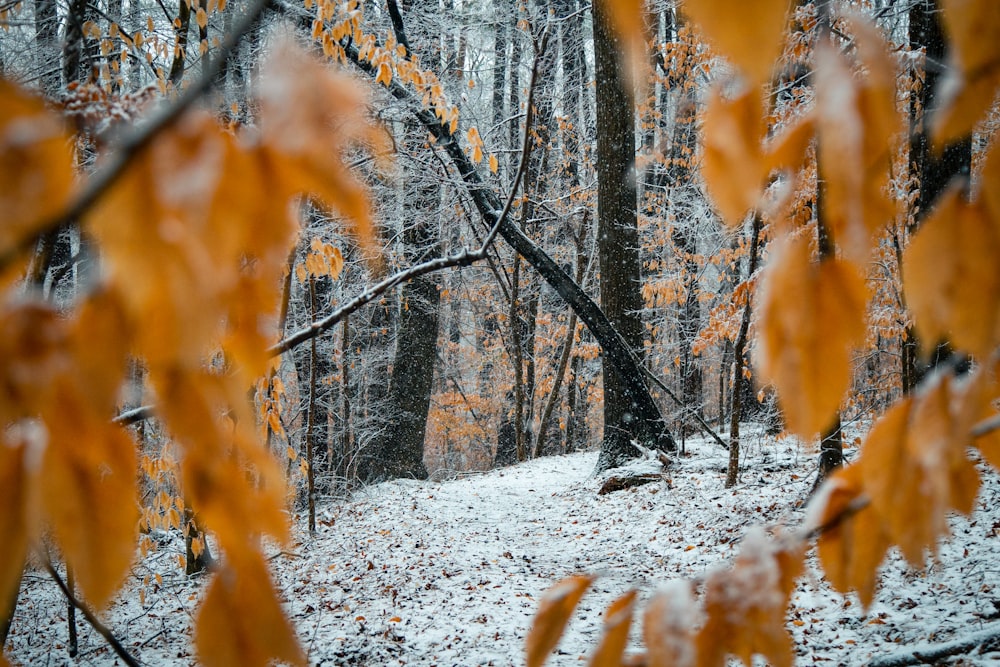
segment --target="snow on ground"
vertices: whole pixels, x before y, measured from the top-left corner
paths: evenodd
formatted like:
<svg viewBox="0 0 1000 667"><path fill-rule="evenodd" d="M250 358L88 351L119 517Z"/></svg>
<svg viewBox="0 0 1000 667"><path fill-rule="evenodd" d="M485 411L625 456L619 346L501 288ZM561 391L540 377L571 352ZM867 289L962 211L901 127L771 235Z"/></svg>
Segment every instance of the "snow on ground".
<svg viewBox="0 0 1000 667"><path fill-rule="evenodd" d="M313 665L523 665L523 641L542 593L558 579L579 571L601 575L581 604L549 665L581 665L598 638L602 613L610 601L633 586L645 597L659 585L676 578L700 576L709 568L732 561L741 538L753 524L797 524L815 473L814 455L800 450L793 440L775 441L758 434L747 439L741 483L733 490L723 489L727 453L708 441L689 441L688 452L662 482L598 496L599 481L591 477L596 453L544 458L506 469L440 482L397 481L363 489L349 502L323 504L316 536L299 529L295 543L283 551L271 549L273 568L289 614ZM995 472L987 471L974 518L953 521L954 537L927 572L910 571L895 554L884 568L883 587L870 611L863 612L855 597L834 594L819 576L813 560L795 595L788 618L800 664L859 665L914 645L940 642L969 635L1000 618L1000 484ZM129 585L105 617L110 628L145 665L191 665L190 624L206 579L187 579L178 570L176 558L184 546L176 537L135 567ZM80 620L80 656L74 661L66 657L66 607L42 571L27 573L7 649L14 664L114 664L114 657L101 638ZM1000 652L965 658L965 665L999 664Z"/></svg>

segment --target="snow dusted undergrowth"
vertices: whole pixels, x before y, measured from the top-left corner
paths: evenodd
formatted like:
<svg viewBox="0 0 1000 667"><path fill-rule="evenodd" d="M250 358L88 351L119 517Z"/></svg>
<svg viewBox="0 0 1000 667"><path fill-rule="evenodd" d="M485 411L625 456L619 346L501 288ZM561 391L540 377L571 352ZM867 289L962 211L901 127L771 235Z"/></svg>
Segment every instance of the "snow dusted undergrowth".
<svg viewBox="0 0 1000 667"><path fill-rule="evenodd" d="M549 665L582 665L598 639L602 612L611 600L635 586L645 599L658 585L729 564L751 525L797 524L815 473L815 455L801 451L794 441L752 436L745 443L745 466L737 489L723 489L726 453L710 441L695 440L664 481L598 497L600 481L591 477L597 453L545 458L510 468L442 482L398 481L364 489L351 502L323 504L317 536L298 529L295 543L283 552L271 549L274 574L312 665L523 665L523 642L542 592L560 578L579 571L601 575L580 606ZM819 578L812 554L788 616L800 664L860 665L908 647L960 638L995 624L1000 612L1000 482L995 472L986 470L975 516L952 521L954 536L927 572L910 571L894 552L884 570L883 585L872 608L865 614L855 598L837 595ZM188 665L194 662L190 641L192 617L206 579L186 579L176 565L184 544L175 538L134 567L132 580L103 618L128 649L146 665ZM13 664L114 664L116 658L100 637L80 619L80 657L71 661L65 650L67 633L65 604L44 572L27 572L7 649ZM1000 664L1000 652L963 656L963 665Z"/></svg>

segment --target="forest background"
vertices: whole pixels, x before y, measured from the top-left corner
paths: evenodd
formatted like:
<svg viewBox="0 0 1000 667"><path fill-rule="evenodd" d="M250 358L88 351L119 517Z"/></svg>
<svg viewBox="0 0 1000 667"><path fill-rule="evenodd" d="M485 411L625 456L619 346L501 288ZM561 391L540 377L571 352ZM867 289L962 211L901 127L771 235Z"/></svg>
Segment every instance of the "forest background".
<svg viewBox="0 0 1000 667"><path fill-rule="evenodd" d="M316 496L344 497L361 482L448 475L596 446L602 471L654 450L679 455L689 434L701 430L729 452L729 485L739 476L740 421L760 421L819 444L818 479L842 465L844 422L873 423L860 459L817 493L816 525L737 561L736 572L762 558L778 564L783 602L807 538L818 536L831 582L871 599L877 564L892 543L916 566L945 531L947 511L970 512L979 482L967 446L996 465L1000 444L992 438L1000 231L993 155L1000 13L989 1L762 2L749 13L720 0L682 3L320 3L181 1L175 10L162 4L36 0L2 5L0 139L4 213L0 250L3 288L0 532L12 547L0 558L0 598L13 610L25 558L57 552L66 565L66 591L99 608L112 597L139 544L145 554L156 530L184 531L189 573L213 563L205 529L225 556L202 605L196 641L204 662L302 658L268 581L259 539L288 539L286 506L304 501L314 529ZM721 627L727 582L707 583L697 644L706 665ZM783 662L782 642L759 644L750 630L720 648L745 658L757 651ZM753 616L761 628L780 621L780 605ZM540 614L538 648L559 634Z"/></svg>

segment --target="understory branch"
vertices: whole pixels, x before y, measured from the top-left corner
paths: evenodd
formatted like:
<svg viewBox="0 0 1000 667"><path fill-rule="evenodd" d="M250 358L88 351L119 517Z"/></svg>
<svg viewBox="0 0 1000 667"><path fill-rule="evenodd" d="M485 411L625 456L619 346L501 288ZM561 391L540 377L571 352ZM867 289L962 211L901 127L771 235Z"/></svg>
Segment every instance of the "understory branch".
<svg viewBox="0 0 1000 667"><path fill-rule="evenodd" d="M43 556L41 559L46 570L53 579L69 603L81 612L97 633L102 636L124 663L130 667L140 667L139 661L127 651L121 643L113 634L82 601L77 598L59 574L49 559Z"/></svg>

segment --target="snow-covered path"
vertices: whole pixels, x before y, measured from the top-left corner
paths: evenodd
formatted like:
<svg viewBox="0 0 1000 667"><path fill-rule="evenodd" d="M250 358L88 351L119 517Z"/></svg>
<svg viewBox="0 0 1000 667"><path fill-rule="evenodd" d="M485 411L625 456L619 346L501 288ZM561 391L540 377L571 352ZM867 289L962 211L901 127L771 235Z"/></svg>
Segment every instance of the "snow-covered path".
<svg viewBox="0 0 1000 667"><path fill-rule="evenodd" d="M700 440L664 481L602 496L596 494L600 481L591 478L596 453L546 458L509 468L444 482L397 481L361 490L349 503L325 503L315 537L299 530L295 544L271 551L275 578L300 637L314 665L523 665L523 643L542 592L560 578L581 571L600 575L573 619L550 665L580 665L597 640L603 611L611 600L635 586L643 599L658 585L679 577L697 577L712 567L727 565L750 525L797 521L814 472L814 457L788 441L747 439L745 471L736 490L723 489L725 452ZM861 664L911 644L962 637L989 623L1000 602L1000 483L995 473L987 472L976 517L954 522L955 539L941 549L938 562L928 573L911 572L894 556L886 566L882 591L872 609L863 613L855 599L834 594L815 574L802 580L788 618L800 664ZM205 580L187 580L178 573L175 558L182 544L177 539L136 567L134 579L107 616L109 626L145 664L192 664L189 644L191 618ZM65 664L65 613L53 587L42 574L28 573L8 650L14 662ZM113 658L98 636L81 625L81 655L76 664L113 664ZM996 652L964 664L983 665L1000 661Z"/></svg>

